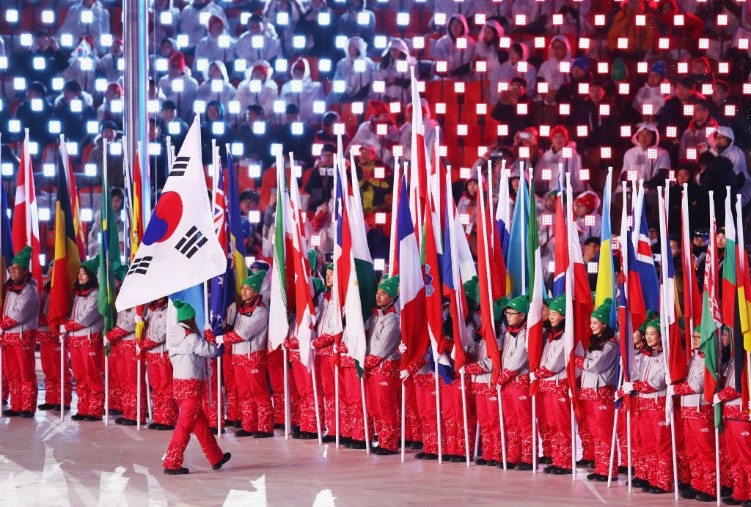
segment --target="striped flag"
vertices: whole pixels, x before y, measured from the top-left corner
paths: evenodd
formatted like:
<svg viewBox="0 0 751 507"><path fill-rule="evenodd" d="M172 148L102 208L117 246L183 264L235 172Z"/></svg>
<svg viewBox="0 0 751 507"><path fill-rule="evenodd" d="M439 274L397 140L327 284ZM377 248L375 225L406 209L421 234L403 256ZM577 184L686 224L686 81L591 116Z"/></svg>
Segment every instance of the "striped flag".
<svg viewBox="0 0 751 507"><path fill-rule="evenodd" d="M80 196L77 187L73 165L70 160L65 141L64 135L60 133L60 146L59 144L60 157L69 191L68 192L71 204L71 214L80 261L86 259L86 240L82 225L80 213L81 211Z"/></svg>
<svg viewBox="0 0 751 507"><path fill-rule="evenodd" d="M556 197L556 201L554 233L555 242L554 249L554 272L553 289L552 293L553 297L557 297L565 292L565 279L569 261L568 229L566 217L564 209L563 198L564 194L563 173L559 171L558 188L558 193Z"/></svg>
<svg viewBox="0 0 751 507"><path fill-rule="evenodd" d="M683 278L683 312L686 325L686 338L685 349L688 362L692 353L691 336L695 327L699 324L702 311L702 302L697 280L696 269L692 253L692 245L689 221L688 186L684 183L682 192L681 211L681 255Z"/></svg>
<svg viewBox="0 0 751 507"><path fill-rule="evenodd" d="M634 237L636 252L636 269L639 273L639 279L641 283L643 296L646 310L651 310L658 314L660 310L659 287L651 246L648 235L648 229L644 207L644 189L642 185L638 192L634 208Z"/></svg>
<svg viewBox="0 0 751 507"><path fill-rule="evenodd" d="M14 252L18 252L27 245L32 248L31 265L31 274L36 281L38 289L42 287L42 275L40 258L41 250L37 205L31 156L29 149L29 131L27 128L23 143L19 170L17 180L16 192L12 226L12 239Z"/></svg>
<svg viewBox="0 0 751 507"><path fill-rule="evenodd" d="M542 268L541 252L538 233L538 225L535 205L530 207L528 234L528 247L531 252L530 272L532 276L531 284L532 290L529 311L527 321L527 332L526 337L530 372L539 368L543 349L543 325L542 312L544 292L544 284ZM537 393L538 382L534 381L530 386L530 394L533 395ZM530 185L530 196L534 196L534 181Z"/></svg>
<svg viewBox="0 0 751 507"><path fill-rule="evenodd" d="M285 340L289 330L288 315L294 306L294 290L288 282L293 272L288 273L287 258L292 256L291 245L288 249L287 235L291 236L291 228L285 216L290 208L287 192L285 190L285 169L282 155L278 152L276 167L276 205L275 224L273 242L273 253L271 287L269 307L269 321L275 324L269 327L269 346L271 350L278 348Z"/></svg>
<svg viewBox="0 0 751 507"><path fill-rule="evenodd" d="M219 243L227 258L226 263L226 271L210 280L209 323L213 332L218 335L224 332L227 309L235 302L237 294L236 290L233 263L229 246L226 189L227 191L226 171L222 169L217 150L214 156L212 179L214 183L212 204L214 228Z"/></svg>
<svg viewBox="0 0 751 507"><path fill-rule="evenodd" d="M108 185L107 171L103 171L103 188L101 194L100 217L101 221L100 228L100 239L98 281L99 281L98 302L99 313L104 317L104 334L115 326L116 319L114 282L115 283L114 271L121 263L121 258L118 231L111 200L107 191ZM107 158L107 143L105 139L104 146L104 157Z"/></svg>
<svg viewBox="0 0 751 507"><path fill-rule="evenodd" d="M596 292L594 304L595 308L603 304L606 299L610 299L612 302L616 302L615 280L613 262L612 244L611 205L612 171L612 167L609 167L604 189L603 204L602 223L596 287ZM611 308L610 325L611 329L616 329L616 304L612 304Z"/></svg>
<svg viewBox="0 0 751 507"><path fill-rule="evenodd" d="M626 193L624 188L624 204L622 211L619 242L621 259L621 275L619 281L618 316L619 326L619 351L620 361L618 365L622 372L624 382L632 382L632 369L635 364L635 353L633 343L633 334L634 324L632 316L630 301L631 294L630 285L630 265L636 261L627 218ZM640 288L635 290L640 293Z"/></svg>
<svg viewBox="0 0 751 507"><path fill-rule="evenodd" d="M12 262L14 256L9 215L10 216L8 199L4 187L0 186L0 218L0 272L3 274L0 278L0 283L4 284L8 279L8 269ZM2 302L2 291L0 291L0 305Z"/></svg>
<svg viewBox="0 0 751 507"><path fill-rule="evenodd" d="M525 293L529 278L528 273L528 266L526 266L526 249L524 245L526 236L525 228L526 230L530 206L525 175L522 173L520 177L520 182L516 200L511 228L508 252L506 259L508 272L512 282L511 292L509 297L515 297Z"/></svg>
<svg viewBox="0 0 751 507"><path fill-rule="evenodd" d="M749 272L748 257L745 247L741 196L737 195L736 205L737 227L737 250L736 261L738 281L737 293L738 309L739 330L733 333L733 347L736 372L742 372L742 374L736 374L736 391L741 392L743 406L751 410L749 402L751 387L751 369L748 360L748 355L751 351L751 303L748 299L751 295L751 276Z"/></svg>

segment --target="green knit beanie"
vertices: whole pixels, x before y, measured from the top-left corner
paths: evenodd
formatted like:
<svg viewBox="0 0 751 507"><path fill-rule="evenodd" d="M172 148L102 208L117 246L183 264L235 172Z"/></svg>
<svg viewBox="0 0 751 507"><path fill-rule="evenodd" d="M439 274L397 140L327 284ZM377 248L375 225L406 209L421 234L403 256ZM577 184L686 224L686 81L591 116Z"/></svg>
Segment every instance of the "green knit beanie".
<svg viewBox="0 0 751 507"><path fill-rule="evenodd" d="M243 280L243 284L252 288L258 293L260 292L262 285L266 275L266 270L260 270L256 273L252 274Z"/></svg>
<svg viewBox="0 0 751 507"><path fill-rule="evenodd" d="M603 324L610 325L611 312L612 308L612 299L608 298L601 305L592 312L591 317L596 319L603 323Z"/></svg>
<svg viewBox="0 0 751 507"><path fill-rule="evenodd" d="M179 300L175 300L173 303L177 313L177 321L180 322L186 321L190 319L195 317L196 313L195 309L190 303L183 301Z"/></svg>
<svg viewBox="0 0 751 507"><path fill-rule="evenodd" d="M527 295L521 295L512 299L508 302L507 307L525 315L529 313L529 300Z"/></svg>
<svg viewBox="0 0 751 507"><path fill-rule="evenodd" d="M378 286L378 289L383 291L393 298L396 298L398 294L399 284L399 274L392 277L389 277L385 274Z"/></svg>
<svg viewBox="0 0 751 507"><path fill-rule="evenodd" d="M564 317L566 314L566 294L562 294L552 300L549 306L551 311L555 311Z"/></svg>
<svg viewBox="0 0 751 507"><path fill-rule="evenodd" d="M18 252L12 260L12 264L15 264L23 269L28 270L32 253L31 247L27 245L22 249Z"/></svg>

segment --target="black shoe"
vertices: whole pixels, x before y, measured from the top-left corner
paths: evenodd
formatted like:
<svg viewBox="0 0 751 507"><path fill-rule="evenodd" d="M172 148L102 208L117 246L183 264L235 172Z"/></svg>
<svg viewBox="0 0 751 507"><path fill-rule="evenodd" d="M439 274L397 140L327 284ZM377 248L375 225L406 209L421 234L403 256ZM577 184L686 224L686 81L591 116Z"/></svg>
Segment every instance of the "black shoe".
<svg viewBox="0 0 751 507"><path fill-rule="evenodd" d="M335 435L327 435L322 438L322 443L334 443L336 442L336 438Z"/></svg>
<svg viewBox="0 0 751 507"><path fill-rule="evenodd" d="M669 492L657 486L651 486L649 490L649 493L654 494L665 494Z"/></svg>
<svg viewBox="0 0 751 507"><path fill-rule="evenodd" d="M83 418L87 421L102 421L103 419L101 416L99 417L91 415L87 415Z"/></svg>
<svg viewBox="0 0 751 507"><path fill-rule="evenodd" d="M218 435L218 429L214 427L211 427L210 430L211 431L213 435ZM222 427L221 432L222 434L226 433L226 429Z"/></svg>
<svg viewBox="0 0 751 507"><path fill-rule="evenodd" d="M376 447L373 451L373 453L379 456L382 456L393 455L397 454L397 451L391 451L381 447Z"/></svg>
<svg viewBox="0 0 751 507"><path fill-rule="evenodd" d="M137 424L136 420L129 419L122 417L115 419L115 424L119 425L128 426L136 426Z"/></svg>
<svg viewBox="0 0 751 507"><path fill-rule="evenodd" d="M217 463L211 466L214 470L218 470L222 468L223 465L227 463L230 459L231 457L231 453L229 452L225 452L222 459Z"/></svg>
<svg viewBox="0 0 751 507"><path fill-rule="evenodd" d="M423 442L413 441L411 442L405 442L406 447L410 449L417 450L421 450L423 447Z"/></svg>
<svg viewBox="0 0 751 507"><path fill-rule="evenodd" d="M242 421L235 421L233 425L231 426L237 429L241 429L242 427ZM227 427L229 427L228 425ZM276 425L275 426L276 428Z"/></svg>
<svg viewBox="0 0 751 507"><path fill-rule="evenodd" d="M271 438L275 436L274 432L264 432L258 431L260 432L255 432L253 435L254 438L264 439L265 438Z"/></svg>
<svg viewBox="0 0 751 507"><path fill-rule="evenodd" d="M190 469L183 467L179 469L164 469L164 473L168 475L181 475L188 474Z"/></svg>
<svg viewBox="0 0 751 507"><path fill-rule="evenodd" d="M423 460L426 453L422 452L420 452L415 455L415 459L422 460Z"/></svg>
<svg viewBox="0 0 751 507"><path fill-rule="evenodd" d="M44 411L52 410L56 407L55 406L54 404L44 403L37 406L38 409Z"/></svg>
<svg viewBox="0 0 751 507"><path fill-rule="evenodd" d="M156 429L162 431L168 431L173 430L175 429L175 425L158 424Z"/></svg>
<svg viewBox="0 0 751 507"><path fill-rule="evenodd" d="M698 491L696 497L694 498L698 501L703 502L712 502L716 500L716 497L704 492Z"/></svg>
<svg viewBox="0 0 751 507"><path fill-rule="evenodd" d="M243 429L241 429L235 432L235 437L251 437L255 436L255 432L250 432Z"/></svg>
<svg viewBox="0 0 751 507"><path fill-rule="evenodd" d="M607 475L599 474L593 473L595 474L589 474L587 477L588 480L596 482L606 482L608 481L608 477ZM615 478L614 476L613 480L617 480L616 476Z"/></svg>
<svg viewBox="0 0 751 507"><path fill-rule="evenodd" d="M496 467L500 465L500 462L496 460L488 460L487 465L488 466L492 467Z"/></svg>
<svg viewBox="0 0 751 507"><path fill-rule="evenodd" d="M159 425L158 423L152 422L146 427L150 430L157 430Z"/></svg>
<svg viewBox="0 0 751 507"><path fill-rule="evenodd" d="M546 474L552 474L553 472L557 467L553 465L552 465L545 467L543 471Z"/></svg>
<svg viewBox="0 0 751 507"><path fill-rule="evenodd" d="M478 465L483 466L488 465L488 460L487 460L483 458L478 458L475 460L475 464Z"/></svg>
<svg viewBox="0 0 751 507"><path fill-rule="evenodd" d="M691 488L685 490L680 492L680 496L683 498L688 499L695 499L698 493L695 489Z"/></svg>
<svg viewBox="0 0 751 507"><path fill-rule="evenodd" d="M736 499L731 496L730 497L726 497L722 499L722 503L725 505L730 505L732 506L741 505L745 502Z"/></svg>
<svg viewBox="0 0 751 507"><path fill-rule="evenodd" d="M516 465L516 470L521 471L531 471L533 468L532 464L528 463L521 462Z"/></svg>
<svg viewBox="0 0 751 507"><path fill-rule="evenodd" d="M7 409L2 411L2 416L5 417L16 417L21 415L21 411L16 411L9 409Z"/></svg>
<svg viewBox="0 0 751 507"><path fill-rule="evenodd" d="M85 420L86 416L82 414L78 413L71 417L72 420L77 421L81 421Z"/></svg>
<svg viewBox="0 0 751 507"><path fill-rule="evenodd" d="M241 421L226 419L224 422L223 426L226 427L233 427L236 423L240 422L241 424Z"/></svg>
<svg viewBox="0 0 751 507"><path fill-rule="evenodd" d="M690 485L691 484L680 482L679 480L678 486L678 490L681 491L685 491L689 489L692 489Z"/></svg>
<svg viewBox="0 0 751 507"><path fill-rule="evenodd" d="M424 455L425 456L421 459L428 461L435 461L438 459L438 455L434 453L423 453Z"/></svg>
<svg viewBox="0 0 751 507"><path fill-rule="evenodd" d="M560 467L555 467L550 473L553 475L571 475L573 470L569 469Z"/></svg>
<svg viewBox="0 0 751 507"><path fill-rule="evenodd" d="M311 440L319 438L317 437L319 436L315 433L309 432L300 432L300 439L305 440Z"/></svg>
<svg viewBox="0 0 751 507"><path fill-rule="evenodd" d="M631 486L637 488L641 488L645 486L645 485L648 486L648 482L646 480L634 477L631 482Z"/></svg>
<svg viewBox="0 0 751 507"><path fill-rule="evenodd" d="M729 497L731 496L733 491L732 488L725 486L721 486L721 497Z"/></svg>
<svg viewBox="0 0 751 507"><path fill-rule="evenodd" d="M461 463L466 462L466 457L464 456L455 455L450 458L450 462L455 463Z"/></svg>
<svg viewBox="0 0 751 507"><path fill-rule="evenodd" d="M751 507L751 500L748 500L743 502L742 507Z"/></svg>
<svg viewBox="0 0 751 507"><path fill-rule="evenodd" d="M539 457L537 462L541 465L548 465L552 464L552 458L545 456L541 456L543 457Z"/></svg>
<svg viewBox="0 0 751 507"><path fill-rule="evenodd" d="M114 416L119 416L123 415L123 412L121 410L115 409L109 409L109 415Z"/></svg>
<svg viewBox="0 0 751 507"><path fill-rule="evenodd" d="M594 467L595 464L593 460L590 460L582 459L578 461L577 460L576 465L579 467Z"/></svg>
<svg viewBox="0 0 751 507"><path fill-rule="evenodd" d="M285 425L283 424L275 423L274 426L275 429L284 429Z"/></svg>
<svg viewBox="0 0 751 507"><path fill-rule="evenodd" d="M347 446L351 449L359 450L363 450L366 449L366 445L365 441L353 440L352 440L350 444Z"/></svg>
<svg viewBox="0 0 751 507"><path fill-rule="evenodd" d="M506 469L509 470L513 470L516 468L516 464L511 462L506 462ZM502 462L497 465L499 467L497 468L503 469L504 467Z"/></svg>
<svg viewBox="0 0 751 507"><path fill-rule="evenodd" d="M54 405L54 411L55 411L59 412L61 409L61 405L57 404L59 405ZM69 411L71 407L69 406L71 405L66 405L65 407L65 411Z"/></svg>
<svg viewBox="0 0 751 507"><path fill-rule="evenodd" d="M23 411L20 413L20 417L23 418L33 418L34 416L34 412L30 411Z"/></svg>

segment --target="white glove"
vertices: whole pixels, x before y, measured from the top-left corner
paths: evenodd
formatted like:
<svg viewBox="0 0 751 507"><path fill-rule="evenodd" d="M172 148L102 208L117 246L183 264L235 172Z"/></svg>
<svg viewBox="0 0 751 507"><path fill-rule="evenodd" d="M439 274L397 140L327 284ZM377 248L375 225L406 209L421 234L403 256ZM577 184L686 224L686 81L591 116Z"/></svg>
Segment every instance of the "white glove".
<svg viewBox="0 0 751 507"><path fill-rule="evenodd" d="M103 343L105 346L110 344L110 340L105 336L103 338Z"/></svg>
<svg viewBox="0 0 751 507"><path fill-rule="evenodd" d="M407 345L402 342L400 342L398 351L399 349L400 354L404 354L407 350Z"/></svg>
<svg viewBox="0 0 751 507"><path fill-rule="evenodd" d="M143 321L143 320L142 316L136 313L134 319L136 323L142 323Z"/></svg>
<svg viewBox="0 0 751 507"><path fill-rule="evenodd" d="M713 405L716 405L722 402L719 396L719 393L715 393L713 397Z"/></svg>
<svg viewBox="0 0 751 507"><path fill-rule="evenodd" d="M626 394L628 394L634 391L633 383L631 382L624 382L621 387L621 390Z"/></svg>
<svg viewBox="0 0 751 507"><path fill-rule="evenodd" d="M216 335L215 338L216 345L222 345L224 342L224 336L222 335Z"/></svg>
<svg viewBox="0 0 751 507"><path fill-rule="evenodd" d="M620 391L616 391L614 397L614 401L618 401L622 396L618 393L620 393Z"/></svg>
<svg viewBox="0 0 751 507"><path fill-rule="evenodd" d="M64 324L61 324L59 327L59 332L62 333L66 333L66 329Z"/></svg>
<svg viewBox="0 0 751 507"><path fill-rule="evenodd" d="M529 378L530 382L534 382L537 378L533 371L529 373Z"/></svg>
<svg viewBox="0 0 751 507"><path fill-rule="evenodd" d="M404 381L409 377L409 372L406 370L401 370L400 373L400 378L403 382Z"/></svg>
<svg viewBox="0 0 751 507"><path fill-rule="evenodd" d="M212 331L212 329L210 325L206 324L204 327L204 332L208 331Z"/></svg>
<svg viewBox="0 0 751 507"><path fill-rule="evenodd" d="M671 385L668 385L666 389L666 395L670 397L674 396L676 395L675 390L675 385Z"/></svg>

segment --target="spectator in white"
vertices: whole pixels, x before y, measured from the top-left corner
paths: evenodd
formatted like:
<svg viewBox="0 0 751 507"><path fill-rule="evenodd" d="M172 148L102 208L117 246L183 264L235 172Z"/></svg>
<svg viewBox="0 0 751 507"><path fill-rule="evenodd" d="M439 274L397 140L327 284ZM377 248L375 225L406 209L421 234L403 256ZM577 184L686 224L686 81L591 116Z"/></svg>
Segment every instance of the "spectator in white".
<svg viewBox="0 0 751 507"><path fill-rule="evenodd" d="M100 53L104 53L104 49L101 45L102 35L110 32L110 14L107 8L104 7L103 3L97 0L80 0L70 7L67 12L66 17L62 25L57 32L61 35L69 33L76 38L87 36L91 36L93 41L97 44L96 50Z"/></svg>
<svg viewBox="0 0 751 507"><path fill-rule="evenodd" d="M486 63L486 72L477 72L475 68L475 79L483 82L485 90L485 97L489 97L489 104L495 104L498 100L498 93L497 84L500 73L501 65L508 60L508 52L504 49L500 48L500 39L504 34L504 30L500 23L494 19L487 21L482 30L474 47L473 62L482 61Z"/></svg>
<svg viewBox="0 0 751 507"><path fill-rule="evenodd" d="M204 81L199 87L196 94L196 100L202 100L207 103L212 100L217 100L221 102L225 109L225 111L229 111L229 103L235 99L237 91L231 83L230 83L225 64L220 60L215 60L210 63L207 70L204 73Z"/></svg>
<svg viewBox="0 0 751 507"><path fill-rule="evenodd" d="M208 21L213 15L221 18L224 27L229 26L226 16L222 8L211 0L194 0L186 5L180 13L179 24L179 32L188 36L188 46L182 49L188 54L192 54L201 39L206 36L207 32Z"/></svg>
<svg viewBox="0 0 751 507"><path fill-rule="evenodd" d="M179 116L186 121L191 120L193 113L193 104L198 88L198 82L190 75L190 70L186 67L185 58L182 52L177 52L170 57L168 64L168 74L164 76L159 80L158 85L167 100L172 100L178 107ZM178 86L174 85L179 82Z"/></svg>
<svg viewBox="0 0 751 507"><path fill-rule="evenodd" d="M163 38L157 52L149 56L149 73L159 79L167 73L168 63L173 54L179 52L176 41L171 38Z"/></svg>
<svg viewBox="0 0 751 507"><path fill-rule="evenodd" d="M647 188L655 188L665 182L671 168L670 156L667 151L659 146L660 138L658 128L654 123L640 123L631 139L634 146L625 152L620 177L620 181L638 181L643 179Z"/></svg>
<svg viewBox="0 0 751 507"><path fill-rule="evenodd" d="M124 106L122 97L123 91L122 87L117 82L109 82L104 93L104 98L102 103L97 110L97 119L99 122L106 121L110 121L114 123L118 129L123 129L123 124Z"/></svg>
<svg viewBox="0 0 751 507"><path fill-rule="evenodd" d="M652 113L643 115L647 117L658 115L665 103L667 97L675 95L675 90L665 76L667 68L666 63L661 60L652 64L649 69L646 82L638 91L635 96L632 104L634 109L640 114L644 114L643 106L647 104L652 104ZM663 93L662 86L665 82L669 88L668 93Z"/></svg>
<svg viewBox="0 0 751 507"><path fill-rule="evenodd" d="M253 67L247 69L245 74L246 79L239 83L236 96L240 103L242 111L247 111L248 106L256 104L262 107L267 118L271 118L274 113L273 105L279 94L278 86L272 78L273 70L271 66L268 62L262 60L255 63Z"/></svg>
<svg viewBox="0 0 751 507"><path fill-rule="evenodd" d="M564 1L549 2L553 4L555 11L551 8L548 18L548 30L553 30L560 34L567 35L578 38L581 35L593 33L594 28L589 20L589 13L591 9L592 0L562 0ZM558 25L554 24L553 14L560 14L563 16L562 23Z"/></svg>
<svg viewBox="0 0 751 507"><path fill-rule="evenodd" d="M470 35L466 18L460 14L450 16L446 25L446 34L439 39L434 46L433 55L435 62L436 75L440 78L454 78L460 80L469 80L471 73L471 63L473 58L475 42ZM438 72L437 62L446 62L446 72Z"/></svg>
<svg viewBox="0 0 751 507"><path fill-rule="evenodd" d="M587 190L578 196L574 202L574 212L580 243L582 247L587 239L593 237L599 238L601 235L602 221L602 217L598 211L601 201L599 196L593 191Z"/></svg>
<svg viewBox="0 0 751 507"><path fill-rule="evenodd" d="M392 146L399 141L399 133L394 119L387 105L381 101L371 100L368 107L367 116L369 121L362 123L357 130L347 150L348 151L354 145L366 145L371 146L374 150L374 155L389 166L393 166L393 155L391 149ZM381 133L385 129L385 133L378 134L379 126L381 127Z"/></svg>
<svg viewBox="0 0 751 507"><path fill-rule="evenodd" d="M426 148L428 151L428 157L432 157L435 147L436 131L441 128L439 122L432 118L431 111L428 102L425 98L421 98L421 106L423 122L425 130L424 135ZM412 118L412 105L411 103L406 106L404 116L405 119L403 124L399 129L399 144L403 147L404 151L403 156L399 158L404 161L409 161L412 159L411 146L412 126L411 122Z"/></svg>
<svg viewBox="0 0 751 507"><path fill-rule="evenodd" d="M580 173L582 166L581 158L576 149L576 143L569 140L568 130L562 125L556 125L550 131L551 147L543 153L536 165L535 189L540 195L558 188L558 178L559 170L571 174L571 184L573 192L578 193L588 190L588 185L580 179ZM546 170L550 172L549 177Z"/></svg>
<svg viewBox="0 0 751 507"><path fill-rule="evenodd" d="M515 31L527 34L532 33L542 33L546 26L548 19L551 14L552 4L557 2L546 1L542 2L538 0L514 0L511 9L511 19L516 20L518 16L522 15L526 16L525 25L516 27Z"/></svg>
<svg viewBox="0 0 751 507"><path fill-rule="evenodd" d="M62 74L66 81L75 80L80 84L83 91L91 94L95 93L96 70L98 63L98 57L94 48L94 39L90 36L84 36L79 42L78 46L74 49L69 58L69 66Z"/></svg>
<svg viewBox="0 0 751 507"><path fill-rule="evenodd" d="M479 187L478 180L474 175L466 180L464 190L456 206L456 211L468 240L471 252L476 255L477 249L477 233L476 229L477 221L477 210L479 206Z"/></svg>
<svg viewBox="0 0 751 507"><path fill-rule="evenodd" d="M293 45L294 29L298 21L303 15L303 10L298 0L269 0L263 14L268 23L273 24L276 33L280 41L284 54L288 56L294 54L296 50Z"/></svg>
<svg viewBox="0 0 751 507"><path fill-rule="evenodd" d="M535 66L528 62L529 50L526 44L516 42L512 44L509 50L509 59L501 65L500 71L498 77L500 82L510 83L513 78L518 77L524 79L526 83L526 89L529 96L533 97L536 93L537 72Z"/></svg>
<svg viewBox="0 0 751 507"><path fill-rule="evenodd" d="M281 92L281 98L288 104L296 104L299 108L300 119L307 125L315 125L320 123L320 114L314 112L314 106L316 102L322 103L325 99L324 89L322 83L311 79L309 61L305 58L298 58L293 63L291 69L291 75L292 79L287 81L282 87Z"/></svg>
<svg viewBox="0 0 751 507"><path fill-rule="evenodd" d="M200 40L196 47L194 63L194 71L205 72L209 62L218 60L223 62L227 62L234 59L235 47L235 42L230 36L221 37L226 34L226 26L221 18L217 16L211 16L208 25L208 34Z"/></svg>
<svg viewBox="0 0 751 507"><path fill-rule="evenodd" d="M272 25L269 25L270 30L267 30L266 22L260 14L254 13L248 18L247 25L247 30L238 38L235 48L235 53L237 58L245 60L246 64L246 68L250 67L258 61L263 60L273 64L275 59L279 57L282 53L279 41L276 35Z"/></svg>
<svg viewBox="0 0 751 507"><path fill-rule="evenodd" d="M176 35L180 12L178 8L174 6L173 0L154 0L153 4L149 9L149 19L154 21L149 24L149 40L158 41L162 41L167 38L172 38Z"/></svg>
<svg viewBox="0 0 751 507"><path fill-rule="evenodd" d="M342 14L338 21L339 32L349 37L358 36L362 38L371 48L375 37L376 19L374 12L366 9L365 0L347 0L346 5L346 12Z"/></svg>
<svg viewBox="0 0 751 507"><path fill-rule="evenodd" d="M109 52L102 57L97 65L97 73L104 76L107 82L115 82L122 76L124 71L123 50L123 43L122 39L115 39L112 44Z"/></svg>
<svg viewBox="0 0 751 507"><path fill-rule="evenodd" d="M338 102L352 102L365 100L369 96L371 84L374 78L374 65L371 59L366 56L367 44L362 38L356 36L349 39L346 48L346 55L337 63L332 91L327 99L327 105L334 104ZM340 93L336 91L337 81L344 81L344 92Z"/></svg>
<svg viewBox="0 0 751 507"><path fill-rule="evenodd" d="M541 64L536 77L543 78L548 84L550 90L558 90L569 78L570 66L572 62L570 42L566 36L560 35L552 37L548 46L548 59ZM569 66L565 73L561 71L561 63L568 63Z"/></svg>
<svg viewBox="0 0 751 507"><path fill-rule="evenodd" d="M708 138L709 134L716 129L718 125L716 121L710 116L708 100L702 96L693 102L693 116L687 128L683 133L680 140L679 151L679 160L688 158L687 153L688 148L695 149L697 156L709 149Z"/></svg>
<svg viewBox="0 0 751 507"><path fill-rule="evenodd" d="M457 14L463 15L467 18L471 18L476 12L486 12L484 11L478 11L478 7L476 4L476 0L466 0L459 2L455 0L435 0L434 5L434 12L443 14L447 17ZM502 2L505 3L512 3L510 2Z"/></svg>
<svg viewBox="0 0 751 507"><path fill-rule="evenodd" d="M380 98L386 102L399 102L403 105L411 101L411 89L410 66L414 66L416 62L414 58L410 55L408 46L405 41L399 38L392 38L383 53L376 74L375 80L385 81L385 90Z"/></svg>
<svg viewBox="0 0 751 507"><path fill-rule="evenodd" d="M748 169L744 152L739 147L734 144L735 137L733 129L727 126L718 126L714 133L708 138L712 147L711 152L716 156L721 156L730 160L733 165L733 170L738 177L739 184L738 186L744 208L751 203L751 176Z"/></svg>

